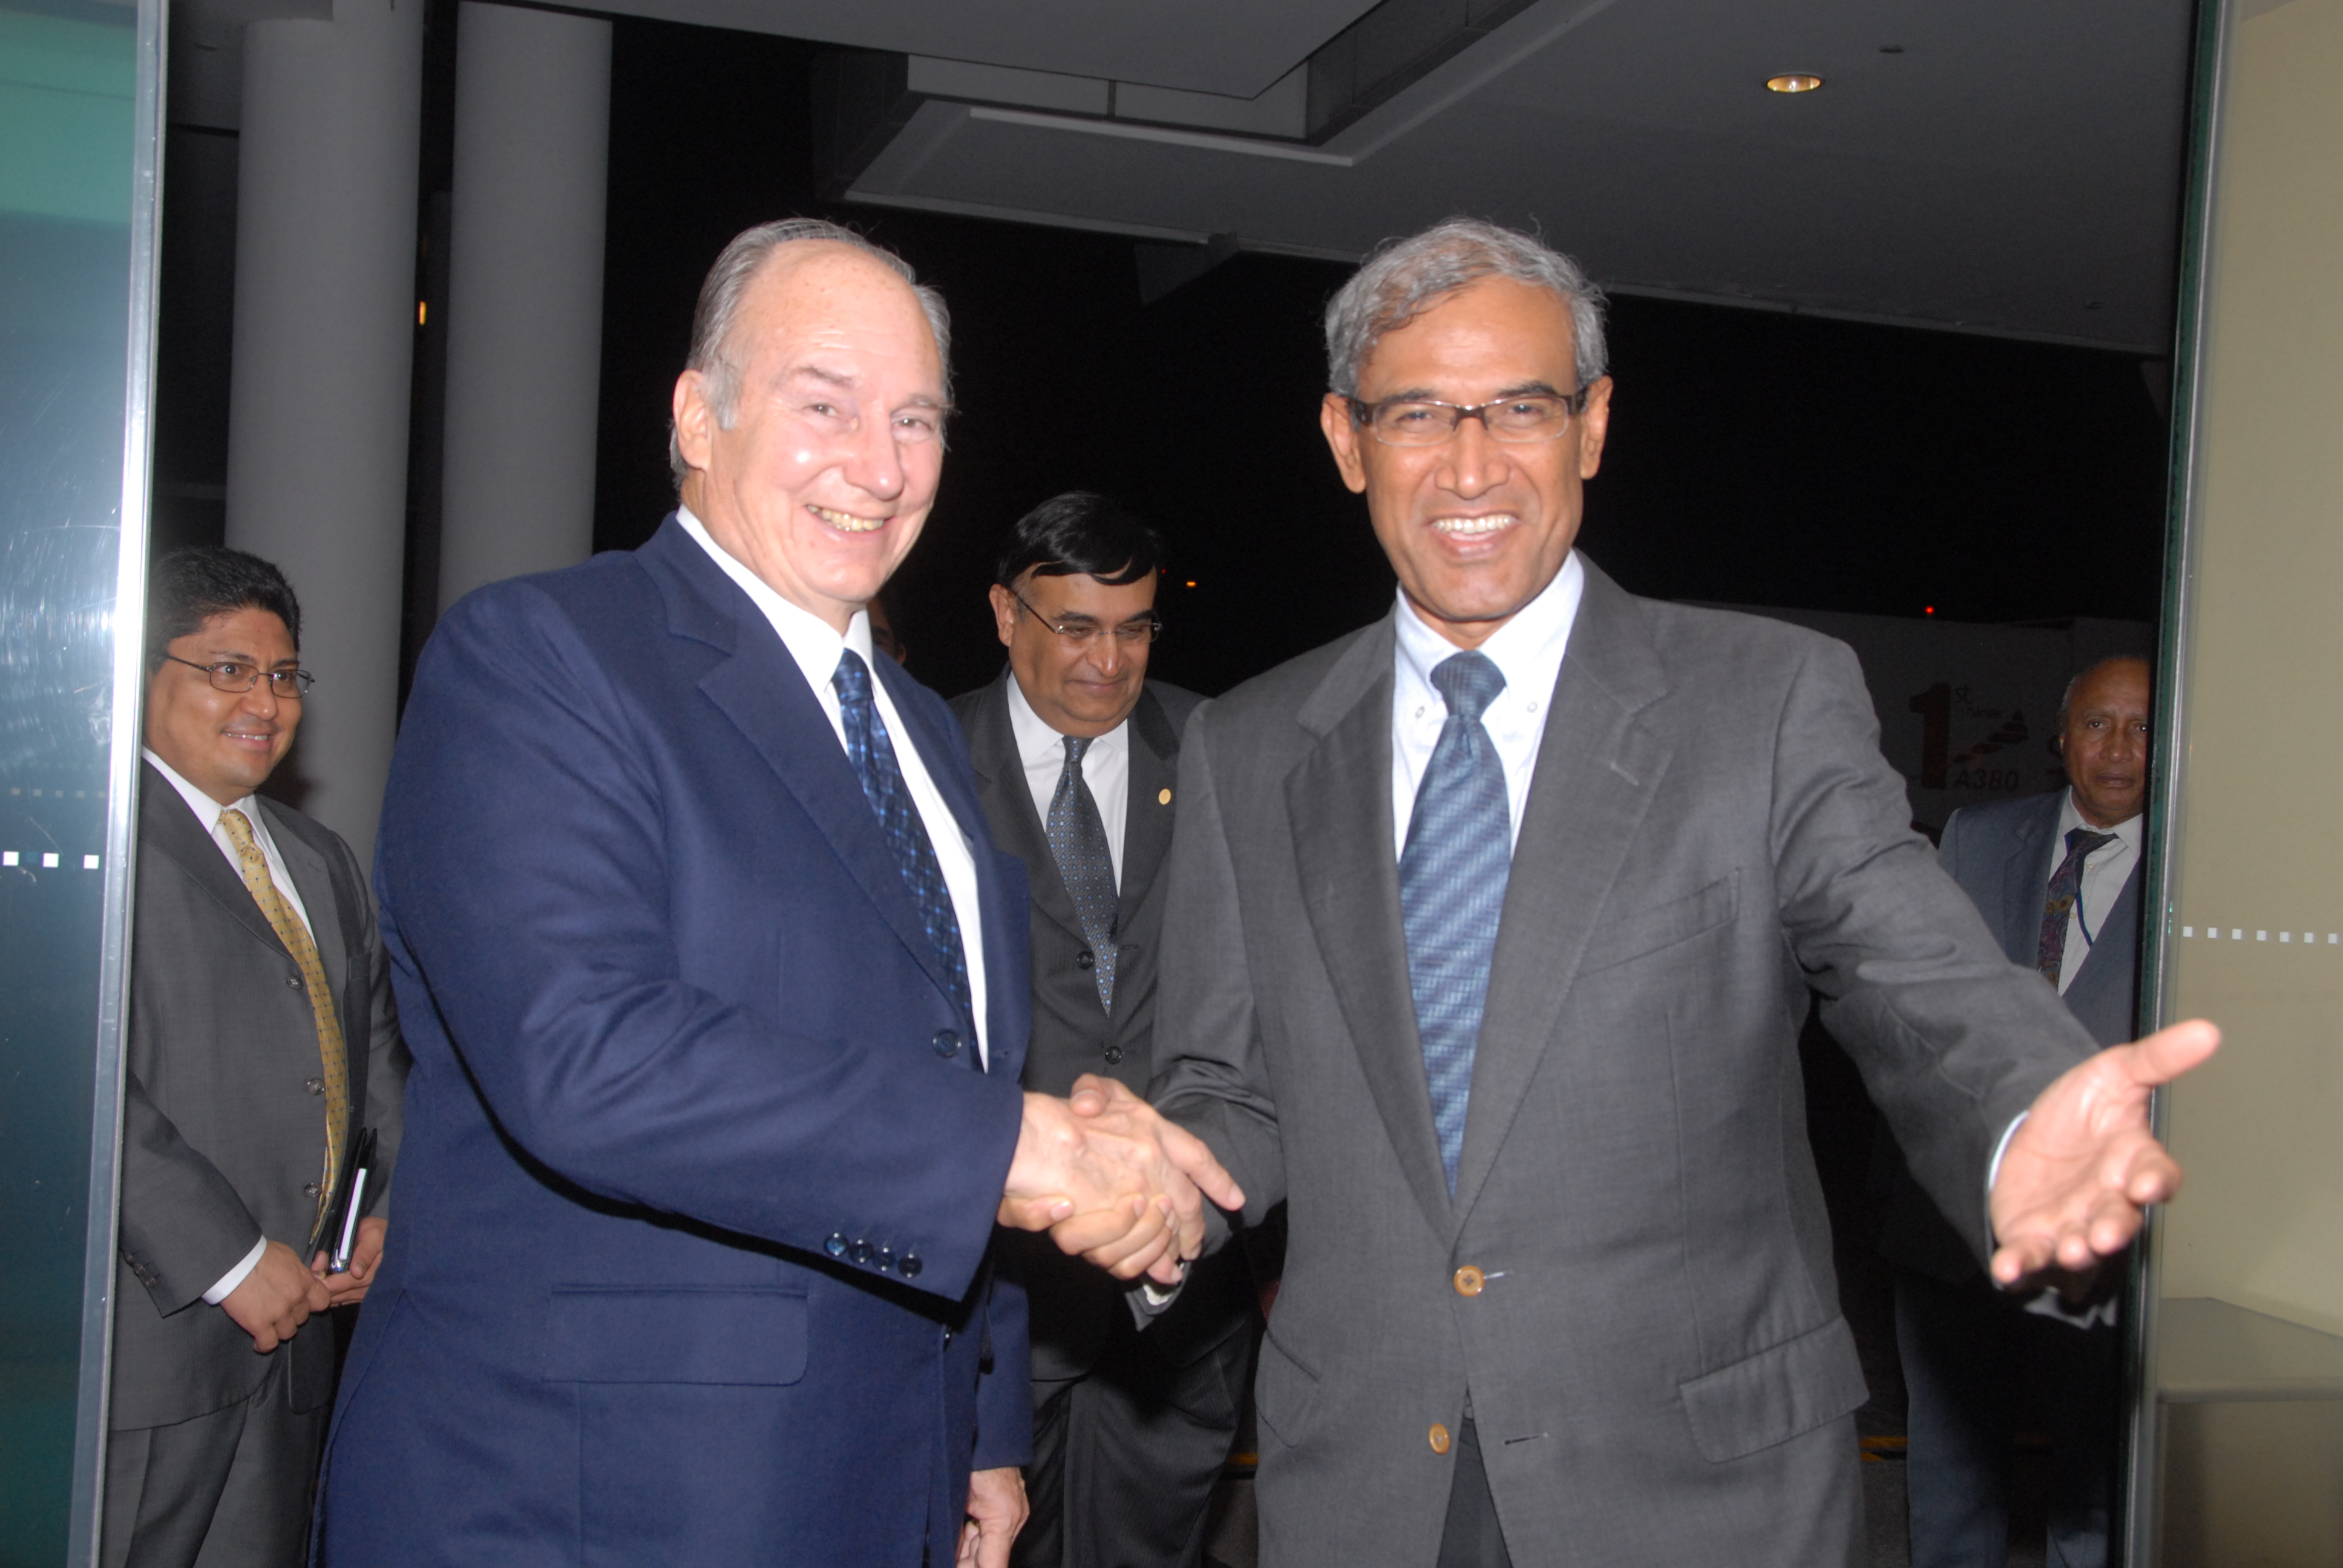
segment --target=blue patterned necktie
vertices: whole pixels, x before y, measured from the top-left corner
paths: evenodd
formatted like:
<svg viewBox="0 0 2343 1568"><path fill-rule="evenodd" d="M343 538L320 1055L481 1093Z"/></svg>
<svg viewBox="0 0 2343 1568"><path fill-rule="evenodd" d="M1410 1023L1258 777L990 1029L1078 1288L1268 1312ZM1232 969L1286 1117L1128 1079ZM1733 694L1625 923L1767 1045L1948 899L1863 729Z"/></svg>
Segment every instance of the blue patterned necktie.
<svg viewBox="0 0 2343 1568"><path fill-rule="evenodd" d="M1046 831L1053 856L1073 903L1093 960L1092 973L1102 1007L1111 1012L1117 953L1118 890L1110 849L1098 808L1082 773L1082 758L1091 743L1089 739L1065 736L1065 763L1049 807Z"/></svg>
<svg viewBox="0 0 2343 1568"><path fill-rule="evenodd" d="M840 699L848 754L921 917L927 939L949 982L951 997L963 1020L972 1020L973 1014L960 925L930 839L905 782L884 722L875 709L869 668L850 648L844 651L831 680ZM970 1048L964 1058L981 1071L980 1053Z"/></svg>
<svg viewBox="0 0 2343 1568"><path fill-rule="evenodd" d="M2067 853L2047 883L2044 917L2037 943L2037 969L2056 988L2064 967L2065 946L2069 917L2079 900L2084 864L2089 855L2116 839L2114 834L2095 832L2078 826L2065 836Z"/></svg>
<svg viewBox="0 0 2343 1568"><path fill-rule="evenodd" d="M1447 716L1417 793L1400 863L1401 900L1413 1000L1441 1153L1450 1191L1453 1195L1465 1125L1473 1060L1510 868L1511 837L1508 799L1503 766L1481 717L1506 683L1503 673L1484 655L1467 651L1444 659L1430 675L1446 702Z"/></svg>

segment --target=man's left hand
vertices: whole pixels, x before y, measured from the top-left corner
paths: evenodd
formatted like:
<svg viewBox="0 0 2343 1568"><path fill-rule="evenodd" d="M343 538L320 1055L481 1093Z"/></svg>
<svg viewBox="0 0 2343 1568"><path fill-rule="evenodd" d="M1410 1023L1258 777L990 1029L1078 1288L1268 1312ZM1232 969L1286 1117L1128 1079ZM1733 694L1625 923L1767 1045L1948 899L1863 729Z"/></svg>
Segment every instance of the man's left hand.
<svg viewBox="0 0 2343 1568"><path fill-rule="evenodd" d="M2054 1268L2081 1275L2128 1245L2138 1231L2145 1205L2169 1201L2183 1180L2179 1167L2148 1130L2150 1091L2203 1063L2219 1045L2219 1030L2207 1020L2189 1020L2168 1028L2130 1045L2108 1048L2066 1072L2043 1091L2005 1151L1988 1204L1997 1246L1990 1265L1994 1280L2006 1288Z"/></svg>
<svg viewBox="0 0 2343 1568"><path fill-rule="evenodd" d="M1029 1510L1021 1473L1015 1466L975 1472L971 1475L966 1511L968 1518L956 1558L956 1568L1008 1568L1011 1543L1028 1518Z"/></svg>
<svg viewBox="0 0 2343 1568"><path fill-rule="evenodd" d="M348 1269L341 1273L330 1272L330 1256L321 1249L311 1261L311 1271L323 1282L332 1306L356 1304L363 1300L380 1260L387 1234L387 1220L371 1217L359 1220Z"/></svg>

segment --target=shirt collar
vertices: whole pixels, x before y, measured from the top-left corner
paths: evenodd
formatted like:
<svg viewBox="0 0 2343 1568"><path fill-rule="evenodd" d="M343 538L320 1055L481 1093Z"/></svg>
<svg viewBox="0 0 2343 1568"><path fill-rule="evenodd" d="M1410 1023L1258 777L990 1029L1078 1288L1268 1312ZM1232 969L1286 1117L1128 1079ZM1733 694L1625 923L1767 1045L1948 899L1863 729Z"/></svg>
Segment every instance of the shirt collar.
<svg viewBox="0 0 2343 1568"><path fill-rule="evenodd" d="M151 749L142 749L143 758L171 784L194 813L207 833L215 831L224 810L231 809L241 810L249 823L258 823L258 814L256 796L248 794L226 808L181 775Z"/></svg>
<svg viewBox="0 0 2343 1568"><path fill-rule="evenodd" d="M2056 831L2059 844L2063 849L2067 832L2076 828L2088 828L2091 831L2112 833L2122 845L2136 853L2140 851L2145 813L2138 813L2111 828L2101 829L2085 821L2070 788L2063 791Z"/></svg>
<svg viewBox="0 0 2343 1568"><path fill-rule="evenodd" d="M857 609L843 637L824 619L783 597L714 540L704 525L687 507L679 506L676 517L683 528L748 596L771 625L817 693L829 692L843 650L852 648L869 668L874 663L867 610Z"/></svg>
<svg viewBox="0 0 2343 1568"><path fill-rule="evenodd" d="M1011 721L1020 759L1029 767L1045 760L1062 762L1064 735L1050 725L1033 709L1012 669L1006 678ZM1111 754L1127 743L1129 719L1091 741L1087 755Z"/></svg>
<svg viewBox="0 0 2343 1568"><path fill-rule="evenodd" d="M1492 635L1479 648L1506 677L1506 695L1541 701L1554 687L1584 591L1584 569L1574 548L1548 586ZM1401 590L1396 622L1398 657L1403 672L1432 690L1431 670L1461 649L1431 627Z"/></svg>

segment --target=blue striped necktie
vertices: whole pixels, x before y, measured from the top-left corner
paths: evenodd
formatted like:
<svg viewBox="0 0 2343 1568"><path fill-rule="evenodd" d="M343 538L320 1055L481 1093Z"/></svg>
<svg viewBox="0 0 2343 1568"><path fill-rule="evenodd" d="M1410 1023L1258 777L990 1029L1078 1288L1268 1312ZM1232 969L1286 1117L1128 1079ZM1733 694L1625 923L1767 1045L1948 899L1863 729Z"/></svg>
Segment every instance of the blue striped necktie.
<svg viewBox="0 0 2343 1568"><path fill-rule="evenodd" d="M1448 713L1416 796L1400 862L1401 900L1413 995L1444 1172L1453 1197L1464 1131L1474 1057L1510 868L1512 833L1503 768L1481 717L1506 683L1503 673L1484 655L1467 651L1444 659L1430 675L1445 701Z"/></svg>
<svg viewBox="0 0 2343 1568"><path fill-rule="evenodd" d="M847 752L921 917L927 939L949 982L950 995L963 1021L972 1029L972 1007L960 925L930 839L905 782L884 721L875 709L869 668L850 648L843 652L831 681L840 698ZM968 1062L982 1070L978 1051L966 1052Z"/></svg>

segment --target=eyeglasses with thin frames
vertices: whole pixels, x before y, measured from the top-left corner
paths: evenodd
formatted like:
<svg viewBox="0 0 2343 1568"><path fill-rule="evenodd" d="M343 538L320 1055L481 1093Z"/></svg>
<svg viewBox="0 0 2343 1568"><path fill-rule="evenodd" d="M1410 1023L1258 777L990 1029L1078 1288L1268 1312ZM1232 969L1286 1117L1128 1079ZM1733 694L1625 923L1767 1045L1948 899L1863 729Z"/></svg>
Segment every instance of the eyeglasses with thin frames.
<svg viewBox="0 0 2343 1568"><path fill-rule="evenodd" d="M1110 630L1118 643L1125 647L1136 647L1151 643L1161 635L1162 624L1151 612L1144 618L1130 620L1109 628L1092 621L1053 621L1043 616L1011 587L1008 591L1020 606L1039 623L1073 646L1082 648L1092 646L1101 635Z"/></svg>
<svg viewBox="0 0 2343 1568"><path fill-rule="evenodd" d="M209 665L200 664L165 653L162 658L205 672L213 689L230 694L244 694L253 691L265 673L274 695L280 699L299 699L306 697L316 679L310 672L298 669L261 671L255 667L232 660Z"/></svg>
<svg viewBox="0 0 2343 1568"><path fill-rule="evenodd" d="M1352 396L1347 399L1353 420L1383 444L1400 447L1431 447L1443 444L1458 433L1465 418L1479 419L1493 440L1509 444L1529 444L1554 440L1568 431L1572 418L1584 410L1589 389L1583 387L1572 394L1526 393L1476 406L1463 406L1433 399L1412 397L1394 398L1371 403Z"/></svg>

